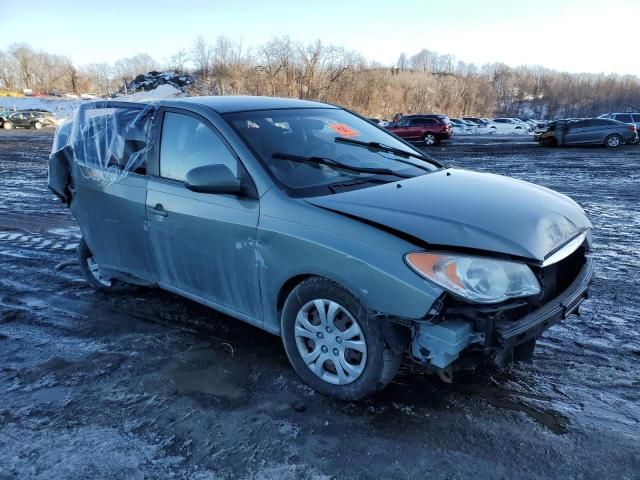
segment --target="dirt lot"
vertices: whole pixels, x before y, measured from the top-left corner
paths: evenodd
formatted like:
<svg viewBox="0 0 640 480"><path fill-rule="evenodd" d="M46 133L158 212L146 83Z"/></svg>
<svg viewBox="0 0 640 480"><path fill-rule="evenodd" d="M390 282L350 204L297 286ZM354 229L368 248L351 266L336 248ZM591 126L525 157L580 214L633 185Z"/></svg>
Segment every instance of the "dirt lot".
<svg viewBox="0 0 640 480"><path fill-rule="evenodd" d="M450 386L407 362L395 382L381 394L362 403L343 403L324 398L301 384L290 368L278 338L173 295L148 289L129 296L107 296L88 289L75 266L58 273L53 266L74 256L79 234L72 217L46 190L46 157L53 137L51 131L0 131L0 479L17 478L327 478L640 478L640 259L637 252L640 235L640 147L626 146L614 151L598 148L542 149L524 139L467 138L427 151L454 165L505 174L547 186L573 196L586 210L594 224L597 268L590 300L583 305L581 317L573 317L548 331L540 341L532 364L519 364L506 371L462 375Z"/></svg>

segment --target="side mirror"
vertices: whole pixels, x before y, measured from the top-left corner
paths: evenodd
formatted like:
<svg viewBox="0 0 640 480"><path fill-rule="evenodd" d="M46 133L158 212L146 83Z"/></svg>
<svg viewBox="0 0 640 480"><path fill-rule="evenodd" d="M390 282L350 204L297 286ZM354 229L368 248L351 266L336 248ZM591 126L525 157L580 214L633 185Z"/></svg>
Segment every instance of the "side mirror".
<svg viewBox="0 0 640 480"><path fill-rule="evenodd" d="M185 177L184 184L187 189L191 191L202 193L233 194L237 195L242 194L244 190L240 179L236 177L226 165L220 164L213 164L211 165L206 165L194 168L188 171Z"/></svg>

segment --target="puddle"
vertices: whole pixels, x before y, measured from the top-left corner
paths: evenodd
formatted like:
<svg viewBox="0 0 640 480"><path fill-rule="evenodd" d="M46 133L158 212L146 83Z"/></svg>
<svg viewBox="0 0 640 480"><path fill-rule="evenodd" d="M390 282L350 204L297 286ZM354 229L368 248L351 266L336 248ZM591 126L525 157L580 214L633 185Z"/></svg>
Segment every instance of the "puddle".
<svg viewBox="0 0 640 480"><path fill-rule="evenodd" d="M61 386L53 386L51 387L47 387L36 390L30 393L31 398L34 403L62 403L66 399L68 392L68 388Z"/></svg>
<svg viewBox="0 0 640 480"><path fill-rule="evenodd" d="M203 393L230 400L237 400L247 397L246 385L250 372L250 361L246 355L239 355L226 345L221 345L194 349L186 352L162 368L160 373L172 380L177 391L182 394Z"/></svg>

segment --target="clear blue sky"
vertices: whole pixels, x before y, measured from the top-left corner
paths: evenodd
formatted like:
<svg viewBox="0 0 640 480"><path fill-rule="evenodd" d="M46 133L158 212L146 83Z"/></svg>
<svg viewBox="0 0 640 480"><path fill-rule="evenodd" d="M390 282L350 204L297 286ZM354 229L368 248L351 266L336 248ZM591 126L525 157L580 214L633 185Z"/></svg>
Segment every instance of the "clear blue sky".
<svg viewBox="0 0 640 480"><path fill-rule="evenodd" d="M275 1L131 0L86 0L20 1L0 0L0 50L15 42L27 42L40 49L69 56L76 63L111 62L119 58L145 52L162 61L180 48L188 48L197 34L213 41L219 34L242 42L248 48L275 36L288 35L297 40L312 41L319 38L324 42L345 46L383 64L393 64L403 50L410 56L423 48L455 55L458 59L480 64L499 60L511 65L540 64L557 70L640 74L640 0L428 0L376 1L322 0L311 2L301 0Z"/></svg>

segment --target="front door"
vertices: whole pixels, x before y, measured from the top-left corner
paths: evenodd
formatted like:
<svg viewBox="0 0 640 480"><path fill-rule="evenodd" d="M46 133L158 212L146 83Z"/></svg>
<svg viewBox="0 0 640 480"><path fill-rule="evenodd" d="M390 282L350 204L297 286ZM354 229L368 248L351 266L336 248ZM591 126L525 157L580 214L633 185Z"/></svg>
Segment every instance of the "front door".
<svg viewBox="0 0 640 480"><path fill-rule="evenodd" d="M246 175L244 168L218 131L206 119L184 111L172 110L163 112L159 154L158 175L150 178L147 196L147 215L152 248L158 269L161 285L196 297L205 301L255 319L261 318L261 304L258 278L259 258L256 239L259 214L259 201L233 195L200 193L189 191L183 184L187 172L195 167L211 164L223 164L238 176Z"/></svg>
<svg viewBox="0 0 640 480"><path fill-rule="evenodd" d="M569 124L566 128L564 139L564 144L577 144L585 142L585 132L588 127L587 121L577 121Z"/></svg>

